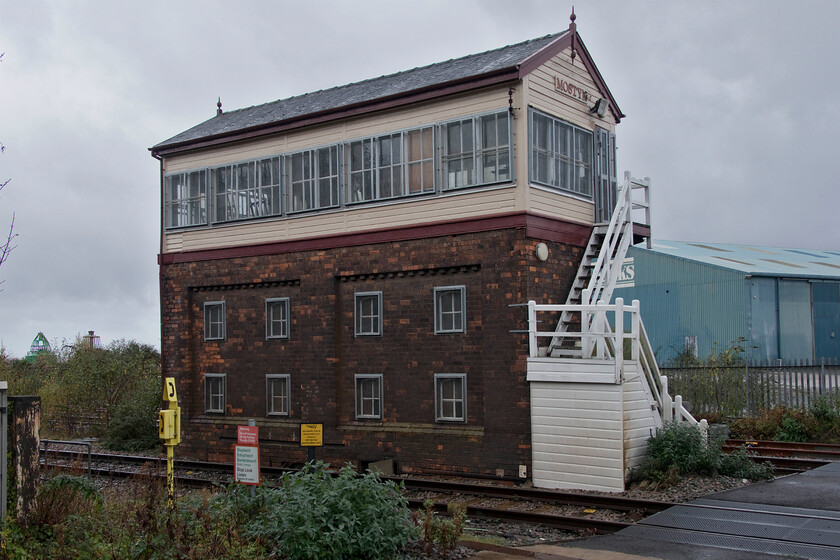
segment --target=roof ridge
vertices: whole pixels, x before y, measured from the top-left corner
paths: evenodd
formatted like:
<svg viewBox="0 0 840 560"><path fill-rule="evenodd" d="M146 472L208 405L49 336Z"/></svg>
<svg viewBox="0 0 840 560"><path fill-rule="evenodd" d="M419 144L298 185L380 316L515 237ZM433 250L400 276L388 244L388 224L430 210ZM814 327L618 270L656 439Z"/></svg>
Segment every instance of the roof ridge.
<svg viewBox="0 0 840 560"><path fill-rule="evenodd" d="M398 76L444 64L460 61L475 57L484 56L492 53L525 45L550 38L556 38L566 33L567 29L557 33L549 34L519 42L483 51L432 63L392 73L369 78L345 84L307 92L258 104L226 111L216 117L241 112L278 103L339 90L345 88L371 83L378 80L394 78Z"/></svg>

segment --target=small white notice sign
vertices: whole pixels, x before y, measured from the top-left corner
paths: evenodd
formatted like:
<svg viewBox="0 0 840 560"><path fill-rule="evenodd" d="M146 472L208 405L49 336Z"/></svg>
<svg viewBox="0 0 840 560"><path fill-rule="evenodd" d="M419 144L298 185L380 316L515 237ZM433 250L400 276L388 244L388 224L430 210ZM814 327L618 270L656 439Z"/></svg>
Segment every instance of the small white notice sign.
<svg viewBox="0 0 840 560"><path fill-rule="evenodd" d="M260 481L259 464L259 447L255 446L239 445L235 445L234 480L244 484L259 485Z"/></svg>

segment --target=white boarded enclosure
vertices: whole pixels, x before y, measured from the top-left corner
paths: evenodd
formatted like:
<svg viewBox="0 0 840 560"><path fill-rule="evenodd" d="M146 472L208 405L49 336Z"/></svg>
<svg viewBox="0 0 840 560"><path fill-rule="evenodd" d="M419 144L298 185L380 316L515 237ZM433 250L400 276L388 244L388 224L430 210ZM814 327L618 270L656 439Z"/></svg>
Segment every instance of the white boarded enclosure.
<svg viewBox="0 0 840 560"><path fill-rule="evenodd" d="M529 363L532 435L532 472L534 485L541 488L578 489L619 492L624 490L629 469L639 464L644 455L648 439L655 429L658 412L653 410L635 362L625 363L620 384L603 371L605 364L591 363L591 372L585 372L587 361L532 358Z"/></svg>

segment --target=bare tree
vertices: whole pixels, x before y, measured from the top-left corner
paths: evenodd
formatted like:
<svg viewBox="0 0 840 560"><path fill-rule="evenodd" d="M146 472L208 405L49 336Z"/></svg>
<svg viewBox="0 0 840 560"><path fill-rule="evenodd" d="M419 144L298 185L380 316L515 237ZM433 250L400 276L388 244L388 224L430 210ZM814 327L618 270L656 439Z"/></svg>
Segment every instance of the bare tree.
<svg viewBox="0 0 840 560"><path fill-rule="evenodd" d="M8 258L15 247L13 243L14 239L18 236L14 232L14 225L15 215L13 211L9 230L5 240L6 241L0 241L0 268ZM11 179L7 179L4 181L0 182L0 191L9 184ZM5 147L0 141L0 153L5 153ZM0 53L0 62L1 60L5 53Z"/></svg>
<svg viewBox="0 0 840 560"><path fill-rule="evenodd" d="M14 226L15 214L13 211L9 230L5 241L0 242L0 266L2 266L8 258L15 246L12 241L18 236L14 232ZM10 182L10 178L0 183L0 191ZM0 152L4 152L5 148L0 142ZM1 280L0 284L2 284Z"/></svg>

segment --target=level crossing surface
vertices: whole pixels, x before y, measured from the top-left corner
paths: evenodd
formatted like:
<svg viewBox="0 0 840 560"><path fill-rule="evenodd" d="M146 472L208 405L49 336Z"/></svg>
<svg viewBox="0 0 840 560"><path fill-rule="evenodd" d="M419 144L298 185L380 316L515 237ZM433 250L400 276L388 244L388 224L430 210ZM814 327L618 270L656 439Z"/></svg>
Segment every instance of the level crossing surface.
<svg viewBox="0 0 840 560"><path fill-rule="evenodd" d="M814 470L715 494L670 508L612 535L585 539L557 545L528 547L531 557L549 560L623 560L646 559L673 560L731 560L797 558L840 560L840 462L834 462ZM499 560L515 557L480 552L474 559Z"/></svg>

